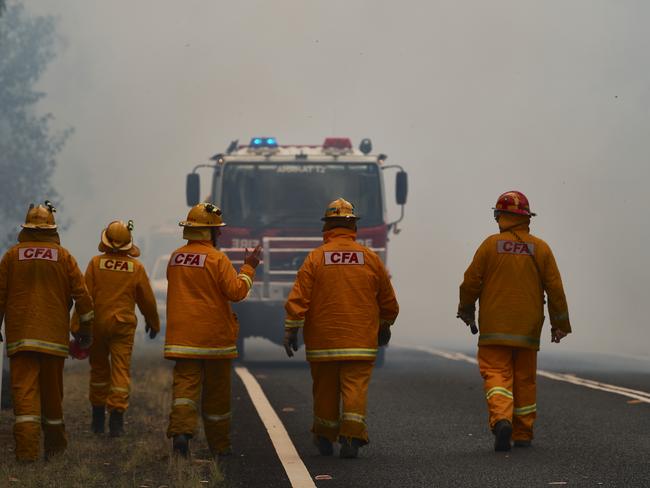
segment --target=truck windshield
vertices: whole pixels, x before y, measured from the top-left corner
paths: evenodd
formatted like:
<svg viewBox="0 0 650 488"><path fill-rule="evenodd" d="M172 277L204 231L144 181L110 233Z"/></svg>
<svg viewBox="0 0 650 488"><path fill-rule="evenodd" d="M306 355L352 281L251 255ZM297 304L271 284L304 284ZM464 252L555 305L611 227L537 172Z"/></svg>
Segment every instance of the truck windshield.
<svg viewBox="0 0 650 488"><path fill-rule="evenodd" d="M320 220L328 203L342 197L354 204L363 226L374 226L383 224L383 210L381 198L381 182L378 165L374 164L344 164L270 163L240 164L224 165L220 200L225 220L229 225L237 227L318 227L322 224Z"/></svg>

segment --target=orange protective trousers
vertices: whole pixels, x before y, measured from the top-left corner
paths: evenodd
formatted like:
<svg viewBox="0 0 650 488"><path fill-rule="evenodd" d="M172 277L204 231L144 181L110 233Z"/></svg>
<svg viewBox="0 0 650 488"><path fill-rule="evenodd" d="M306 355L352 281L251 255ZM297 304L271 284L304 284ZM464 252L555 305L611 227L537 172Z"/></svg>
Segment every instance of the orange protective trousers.
<svg viewBox="0 0 650 488"><path fill-rule="evenodd" d="M65 358L38 352L25 351L16 353L10 357L11 383L13 398L15 419L14 430L16 460L22 461L36 461L39 455L41 427L44 433L44 448L46 457L64 451L68 445L63 418L62 404L63 396L63 370Z"/></svg>
<svg viewBox="0 0 650 488"><path fill-rule="evenodd" d="M184 359L177 359L174 369L173 378L173 399L167 434L168 438L180 434L194 435L198 425L198 413L200 400L204 429L209 447L214 454L218 453L230 447L231 397L231 359L206 360Z"/></svg>
<svg viewBox="0 0 650 488"><path fill-rule="evenodd" d="M128 408L130 385L130 364L135 330L133 326L116 322L110 325L102 324L95 324L93 343L90 350L89 360L91 369L90 375L89 400L93 406L107 406L108 411L115 410L123 412Z"/></svg>
<svg viewBox="0 0 650 488"><path fill-rule="evenodd" d="M506 346L478 346L478 362L481 375L484 380L484 386L489 412L489 423L491 430L499 420L505 419L511 421L513 425L513 440L531 440L533 436L533 427L536 416L536 369L537 351L532 349Z"/></svg>
<svg viewBox="0 0 650 488"><path fill-rule="evenodd" d="M364 445L369 442L366 422L367 394L374 362L370 361L350 360L352 361L334 361L310 362L311 372L313 383L314 417L312 431L315 435L325 437L334 443L340 437L360 439Z"/></svg>

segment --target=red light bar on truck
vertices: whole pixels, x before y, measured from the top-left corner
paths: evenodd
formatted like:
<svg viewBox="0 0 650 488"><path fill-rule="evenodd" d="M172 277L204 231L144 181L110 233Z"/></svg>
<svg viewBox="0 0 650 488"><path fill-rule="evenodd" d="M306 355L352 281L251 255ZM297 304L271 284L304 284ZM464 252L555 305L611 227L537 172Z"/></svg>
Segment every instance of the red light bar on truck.
<svg viewBox="0 0 650 488"><path fill-rule="evenodd" d="M352 144L350 138L334 137L329 137L324 140L323 147L325 149L352 150Z"/></svg>

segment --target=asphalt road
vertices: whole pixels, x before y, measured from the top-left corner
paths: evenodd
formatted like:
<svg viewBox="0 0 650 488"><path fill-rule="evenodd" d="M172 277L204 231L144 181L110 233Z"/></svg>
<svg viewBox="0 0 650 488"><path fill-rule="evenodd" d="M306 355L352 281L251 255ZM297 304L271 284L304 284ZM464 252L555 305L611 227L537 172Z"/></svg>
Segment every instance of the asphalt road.
<svg viewBox="0 0 650 488"><path fill-rule="evenodd" d="M384 367L375 371L370 389L368 419L371 441L357 460L342 460L337 457L319 457L311 443L311 380L305 360L274 362L248 362L244 364L257 379L283 424L312 478L318 475L330 475L331 479L315 482L318 487L481 487L568 486L650 487L650 403L627 403L631 398L544 378L538 378L538 416L534 446L528 449L514 449L509 453L494 453L492 436L487 427L487 415L481 380L475 365L434 356L424 352L392 347ZM291 486L265 429L240 379L235 374L233 433L234 456L221 464L231 487L287 487ZM650 362L627 367L615 367L595 356L560 360L541 352L540 367L552 371L578 374L583 377L650 392Z"/></svg>

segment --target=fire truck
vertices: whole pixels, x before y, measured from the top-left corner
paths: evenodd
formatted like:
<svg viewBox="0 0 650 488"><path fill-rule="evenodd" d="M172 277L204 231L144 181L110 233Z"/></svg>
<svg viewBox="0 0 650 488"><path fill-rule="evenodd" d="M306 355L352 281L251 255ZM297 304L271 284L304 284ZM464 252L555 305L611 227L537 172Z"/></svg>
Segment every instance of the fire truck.
<svg viewBox="0 0 650 488"><path fill-rule="evenodd" d="M284 334L284 304L292 287L298 270L309 252L322 243L321 218L326 204L340 196L353 203L360 219L357 240L373 250L386 262L389 233L399 233L398 224L403 219L408 187L407 174L400 165L386 164L387 155L372 153L372 141L364 138L356 150L349 138L327 138L322 145L280 145L275 137L253 137L248 145L233 141L224 153L213 155L210 164L199 164L187 175L186 188L187 205L199 204L201 191L198 169L207 168L211 170L210 195L206 200L220 207L227 223L218 242L220 250L227 254L237 268L242 264L245 250L261 244L263 249L261 262L249 298L234 306L240 322L239 348L240 358L244 355L244 338L259 336L281 345ZM387 171L394 173L396 203L400 206L399 217L389 222L386 201L384 175ZM383 348L377 361L383 362Z"/></svg>

